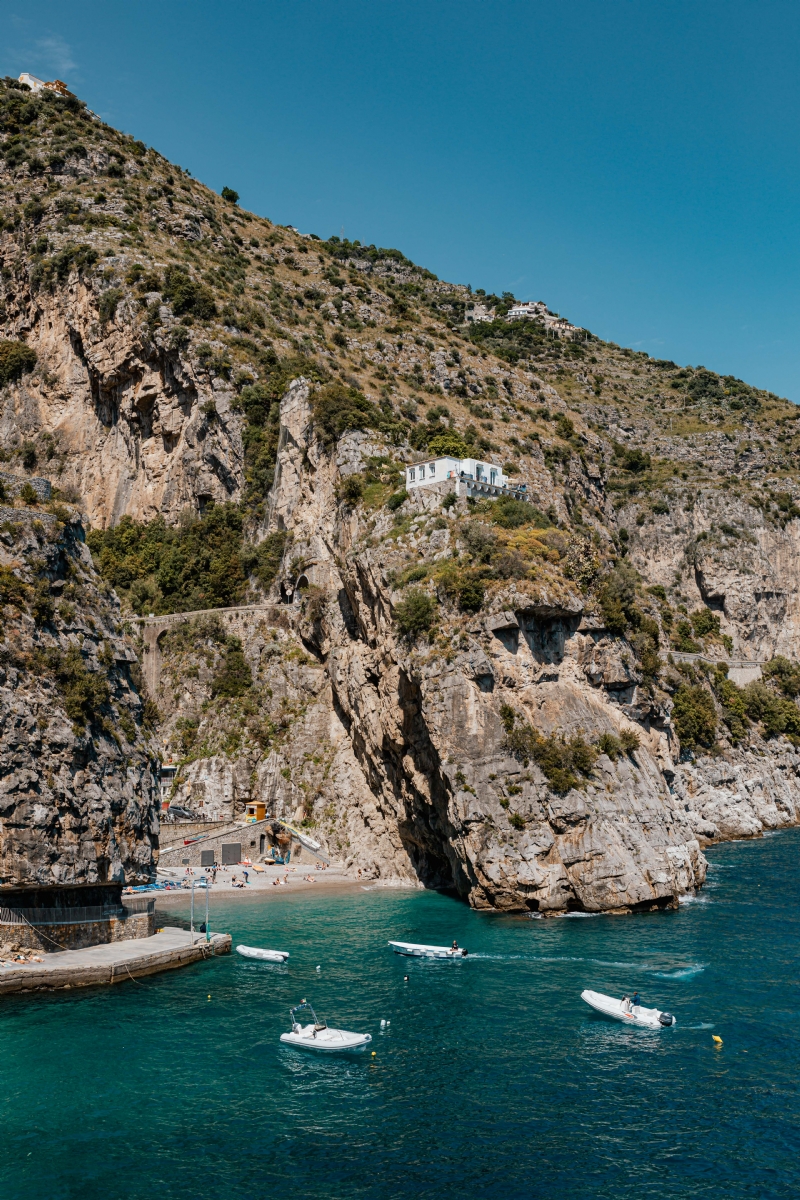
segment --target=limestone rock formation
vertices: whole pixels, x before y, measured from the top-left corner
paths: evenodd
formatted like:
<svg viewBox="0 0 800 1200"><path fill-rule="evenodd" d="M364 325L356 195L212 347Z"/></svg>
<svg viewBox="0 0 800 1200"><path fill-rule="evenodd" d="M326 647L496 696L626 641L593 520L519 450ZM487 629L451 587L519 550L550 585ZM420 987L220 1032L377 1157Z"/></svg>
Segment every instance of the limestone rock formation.
<svg viewBox="0 0 800 1200"><path fill-rule="evenodd" d="M477 906L548 913L662 907L703 884L705 842L796 824L799 812L800 441L794 405L739 380L626 350L565 323L562 339L549 317L507 321L509 296L480 298L493 321L464 323L471 290L439 280L397 251L304 235L237 209L141 143L106 126L77 101L0 82L0 181L6 202L0 233L0 442L6 503L0 549L5 610L0 878L19 886L96 885L149 878L157 856L158 798L153 789L140 662L146 666L154 748L179 767L171 799L200 816L233 819L255 798L279 815L309 824L330 853L373 879L451 888ZM446 480L404 495L404 464L441 455L483 459L525 485L526 500L457 498ZM172 622L140 639L119 620L152 612ZM92 563L80 532L88 526L107 539ZM202 538L221 511L214 557Z"/></svg>
<svg viewBox="0 0 800 1200"><path fill-rule="evenodd" d="M0 882L4 889L86 887L90 885L143 883L153 878L158 840L158 817L151 756L142 730L143 704L138 688L138 663L120 624L119 608L96 575L78 518L5 508L0 510L0 572L5 640L0 667Z"/></svg>

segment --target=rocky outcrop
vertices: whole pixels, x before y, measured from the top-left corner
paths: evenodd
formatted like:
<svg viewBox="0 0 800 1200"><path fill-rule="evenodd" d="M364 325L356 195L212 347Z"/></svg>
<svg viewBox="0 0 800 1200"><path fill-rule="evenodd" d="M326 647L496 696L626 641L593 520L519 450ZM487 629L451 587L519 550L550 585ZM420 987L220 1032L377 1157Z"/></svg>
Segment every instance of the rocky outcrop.
<svg viewBox="0 0 800 1200"><path fill-rule="evenodd" d="M671 585L676 579L689 607L705 604L721 616L721 632L733 638L733 657L766 661L779 654L794 658L800 635L800 521L781 522L756 505L728 492L706 488L694 495L676 491L667 514L648 513L644 524L637 524L638 508L623 508L619 522L630 530L630 560L651 584Z"/></svg>
<svg viewBox="0 0 800 1200"><path fill-rule="evenodd" d="M685 806L687 818L701 839L724 840L759 836L766 831L798 824L800 820L800 754L790 745L783 743L757 752L750 749L730 751L722 758L699 757L695 761L682 763L676 775L674 794Z"/></svg>
<svg viewBox="0 0 800 1200"><path fill-rule="evenodd" d="M775 653L794 658L800 627L796 410L785 401L728 376L653 359L583 333L575 343L537 335L537 323L461 326L469 289L437 280L395 251L303 236L240 210L72 101L28 95L0 80L2 166L9 201L0 232L3 290L0 307L0 456L10 465L3 542L5 620L0 868L18 886L111 886L149 877L155 859L157 803L151 780L136 655L121 630L115 598L99 586L74 518L49 501L73 503L96 528L159 517L175 531L171 570L203 575L202 554L183 562L190 525L210 504L236 503L237 547L220 571L240 580L233 592L156 588L166 551L108 546L107 574L140 608L251 602L218 616L165 614L140 642L161 750L179 765L172 798L201 815L235 821L249 799L263 799L271 812L310 824L332 855L372 878L449 887L479 907L550 912L661 907L703 884L702 843L796 823L800 810L794 716L760 732L753 712L701 736L709 755L676 738L671 695L690 683L721 718L723 673L663 663L669 648L696 648L690 617L701 615L703 656L752 661L731 680L745 683ZM518 475L536 508L499 519L436 486L402 497L400 466L418 453L467 451ZM525 730L551 747L594 746L576 775L526 751ZM416 580L436 615L405 637L398 618ZM322 390L316 430L311 393ZM617 594L602 593L615 571Z"/></svg>
<svg viewBox="0 0 800 1200"><path fill-rule="evenodd" d="M263 754L253 749L250 798L264 798L270 810L312 820L331 851L374 878L411 880L454 889L478 907L541 911L628 909L665 905L704 882L705 863L685 806L667 785L674 771L669 730L650 704L644 727L627 713L640 717L635 672L621 662L619 644L583 620L580 592L543 574L542 583L515 582L496 595L489 615L454 622L444 644L411 646L400 639L393 618L392 570L411 551L423 562L449 546L451 531L441 517L441 497L418 491L413 499L417 514L406 537L387 539L392 519L385 511L369 519L369 545L364 545L364 519L336 501L337 465L314 435L307 387L301 382L290 390L282 407L283 430L270 519L292 534L292 558L317 593L314 616L289 573L276 586L296 603L285 605L286 627L243 639L257 682L289 709L297 700L287 670L295 645L304 644L315 657L313 693L285 737ZM602 755L586 787L558 794L538 767L508 753L500 712L507 703L545 734L612 733L635 727L642 735L638 751L615 762ZM338 459L352 468L359 441L339 446ZM215 759L186 768L186 785L205 769L212 778ZM307 763L324 759L326 769L309 789ZM208 694L200 677L193 711L198 712ZM265 661L264 645L277 648ZM185 678L185 661L174 667Z"/></svg>
<svg viewBox="0 0 800 1200"><path fill-rule="evenodd" d="M160 514L174 522L186 507L193 513L211 501L239 500L242 478L242 418L231 410L232 391L222 378L213 380L199 362L169 346L174 319L153 330L125 303L108 323L98 322L96 294L76 273L58 292L11 293L6 304L6 334L24 338L36 352L42 368L8 393L0 415L0 441L12 450L45 429L49 437L50 471L62 492L77 497L93 526L105 527L126 514L146 521Z"/></svg>
<svg viewBox="0 0 800 1200"><path fill-rule="evenodd" d="M139 691L136 657L122 631L118 606L103 590L84 542L81 523L64 511L63 518L30 510L0 509L0 571L5 639L0 668L0 879L3 889L66 888L143 883L153 877L158 835L158 813L151 758L142 730L143 704Z"/></svg>

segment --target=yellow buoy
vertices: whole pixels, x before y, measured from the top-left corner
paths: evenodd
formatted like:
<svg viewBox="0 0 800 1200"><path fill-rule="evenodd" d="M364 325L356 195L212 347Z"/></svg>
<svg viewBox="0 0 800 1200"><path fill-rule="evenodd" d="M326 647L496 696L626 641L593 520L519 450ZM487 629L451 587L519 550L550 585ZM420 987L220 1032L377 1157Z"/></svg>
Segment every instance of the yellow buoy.
<svg viewBox="0 0 800 1200"><path fill-rule="evenodd" d="M210 1002L211 997L211 996L212 995L208 994L207 998Z"/></svg>
<svg viewBox="0 0 800 1200"><path fill-rule="evenodd" d="M374 1057L376 1056L376 1052L372 1051L374 1052L371 1052L371 1056Z"/></svg>
<svg viewBox="0 0 800 1200"><path fill-rule="evenodd" d="M716 1035L712 1035L712 1040L713 1040L715 1044L722 1045L723 1043L722 1039L720 1036Z"/></svg>

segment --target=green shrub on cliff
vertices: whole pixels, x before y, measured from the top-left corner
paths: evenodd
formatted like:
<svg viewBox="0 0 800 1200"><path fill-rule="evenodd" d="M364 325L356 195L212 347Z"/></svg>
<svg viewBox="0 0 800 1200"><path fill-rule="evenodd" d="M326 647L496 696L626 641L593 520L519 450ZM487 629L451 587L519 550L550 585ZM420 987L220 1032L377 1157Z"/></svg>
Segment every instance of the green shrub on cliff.
<svg viewBox="0 0 800 1200"><path fill-rule="evenodd" d="M90 531L87 540L100 574L117 589L128 596L134 611L164 613L229 606L239 603L246 583L243 559L243 515L234 504L216 506L200 518L184 520L178 528L168 527L161 516L146 524L125 516L113 529Z"/></svg>
<svg viewBox="0 0 800 1200"><path fill-rule="evenodd" d="M326 445L332 445L347 430L386 429L387 421L383 413L356 388L339 382L332 382L318 389L313 396L313 418L316 427Z"/></svg>
<svg viewBox="0 0 800 1200"><path fill-rule="evenodd" d="M459 606L462 611L473 613L479 611L483 604L485 595L485 586L479 575L470 574L463 578L458 590L458 596Z"/></svg>
<svg viewBox="0 0 800 1200"><path fill-rule="evenodd" d="M243 694L252 687L252 675L251 670L244 656L242 644L239 638L231 636L226 639L225 657L219 669L213 677L211 685L212 696L235 698Z"/></svg>
<svg viewBox="0 0 800 1200"><path fill-rule="evenodd" d="M505 747L526 765L531 759L537 764L547 779L552 790L557 793L564 793L581 784L581 778L590 776L597 757L597 749L588 744L582 736L575 736L569 739L552 734L546 737L542 735L516 713L510 705L502 704L500 712L505 731Z"/></svg>
<svg viewBox="0 0 800 1200"><path fill-rule="evenodd" d="M715 693L722 706L722 720L727 727L733 744L737 745L746 737L749 723L745 693L735 684L724 676L728 667L718 668L717 675L713 684Z"/></svg>
<svg viewBox="0 0 800 1200"><path fill-rule="evenodd" d="M471 448L460 434L455 431L437 432L427 438L427 451L434 456L451 456L459 459L469 457Z"/></svg>
<svg viewBox="0 0 800 1200"><path fill-rule="evenodd" d="M494 523L505 529L515 529L530 524L539 529L547 529L551 524L547 517L533 505L524 501L517 500L510 496L502 496L491 503L490 513Z"/></svg>
<svg viewBox="0 0 800 1200"><path fill-rule="evenodd" d="M697 747L710 748L715 744L717 725L717 714L712 695L701 685L692 686L681 684L674 694L672 718L674 727L683 749L691 750Z"/></svg>
<svg viewBox="0 0 800 1200"><path fill-rule="evenodd" d="M0 386L4 386L9 383L14 382L35 368L37 360L37 356L33 348L20 341L5 339L0 339Z"/></svg>
<svg viewBox="0 0 800 1200"><path fill-rule="evenodd" d="M26 601L29 591L29 586L15 574L11 567L4 565L0 565L0 605L10 604L22 608Z"/></svg>
<svg viewBox="0 0 800 1200"><path fill-rule="evenodd" d="M405 636L412 638L429 631L433 626L436 615L436 605L434 599L425 591L419 588L412 588L407 593L405 597L395 608L395 619L399 629Z"/></svg>
<svg viewBox="0 0 800 1200"><path fill-rule="evenodd" d="M124 294L122 289L115 287L110 288L101 295L98 306L98 315L101 322L106 323L114 317L118 304L122 299Z"/></svg>
<svg viewBox="0 0 800 1200"><path fill-rule="evenodd" d="M171 266L166 269L162 291L165 299L170 302L175 316L191 314L202 320L211 319L217 312L213 294L209 288L193 279L183 267Z"/></svg>
<svg viewBox="0 0 800 1200"><path fill-rule="evenodd" d="M693 627L689 620L683 619L677 623L674 638L675 646L679 651L687 653L696 653L700 651L700 645L693 639Z"/></svg>
<svg viewBox="0 0 800 1200"><path fill-rule="evenodd" d="M690 616L691 625L697 637L701 637L711 634L719 634L720 630L720 615L713 613L709 608L705 607L691 613Z"/></svg>
<svg viewBox="0 0 800 1200"><path fill-rule="evenodd" d="M768 739L783 734L795 738L800 737L800 709L793 701L776 695L768 685L759 681L748 684L742 691L747 715L751 720L760 722L764 738Z"/></svg>
<svg viewBox="0 0 800 1200"><path fill-rule="evenodd" d="M105 675L87 669L79 647L72 644L64 654L54 648L46 650L41 656L39 666L52 675L63 698L66 713L77 726L83 727L88 723L101 723L101 711L110 701L110 689Z"/></svg>
<svg viewBox="0 0 800 1200"><path fill-rule="evenodd" d="M619 737L607 732L600 735L595 744L595 748L598 753L605 754L615 763L622 754L632 755L640 746L640 737L634 730L623 730Z"/></svg>
<svg viewBox="0 0 800 1200"><path fill-rule="evenodd" d="M762 673L765 679L773 680L779 687L785 696L792 698L800 695L800 664L793 662L782 656L777 656L762 667Z"/></svg>
<svg viewBox="0 0 800 1200"><path fill-rule="evenodd" d="M640 624L640 615L635 607L637 576L635 570L626 563L620 562L612 569L602 582L599 593L600 608L606 628L609 632L621 637L631 623Z"/></svg>

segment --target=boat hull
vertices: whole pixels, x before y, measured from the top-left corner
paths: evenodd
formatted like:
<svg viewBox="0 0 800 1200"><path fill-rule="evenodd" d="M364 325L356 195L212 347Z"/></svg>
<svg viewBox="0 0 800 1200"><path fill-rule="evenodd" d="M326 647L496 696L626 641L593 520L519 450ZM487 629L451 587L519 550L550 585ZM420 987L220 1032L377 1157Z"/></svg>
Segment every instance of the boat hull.
<svg viewBox="0 0 800 1200"><path fill-rule="evenodd" d="M450 947L446 947L390 941L389 944L396 954L412 957L440 959L459 959L467 957L468 951L462 948L454 950Z"/></svg>
<svg viewBox="0 0 800 1200"><path fill-rule="evenodd" d="M352 1053L364 1051L372 1040L371 1035L329 1028L315 1031L314 1025L300 1027L300 1030L282 1034L279 1040L284 1044L297 1048L322 1053Z"/></svg>
<svg viewBox="0 0 800 1200"><path fill-rule="evenodd" d="M275 963L285 963L289 956L289 952L283 952L255 947L251 947L240 945L236 947L237 953L246 958L261 961Z"/></svg>
<svg viewBox="0 0 800 1200"><path fill-rule="evenodd" d="M581 993L581 998L595 1010L603 1015L630 1025L648 1028L658 1029L673 1026L677 1023L675 1017L656 1009L651 1009L640 1006L634 1007L629 1011L624 1007L622 1001L587 989Z"/></svg>

